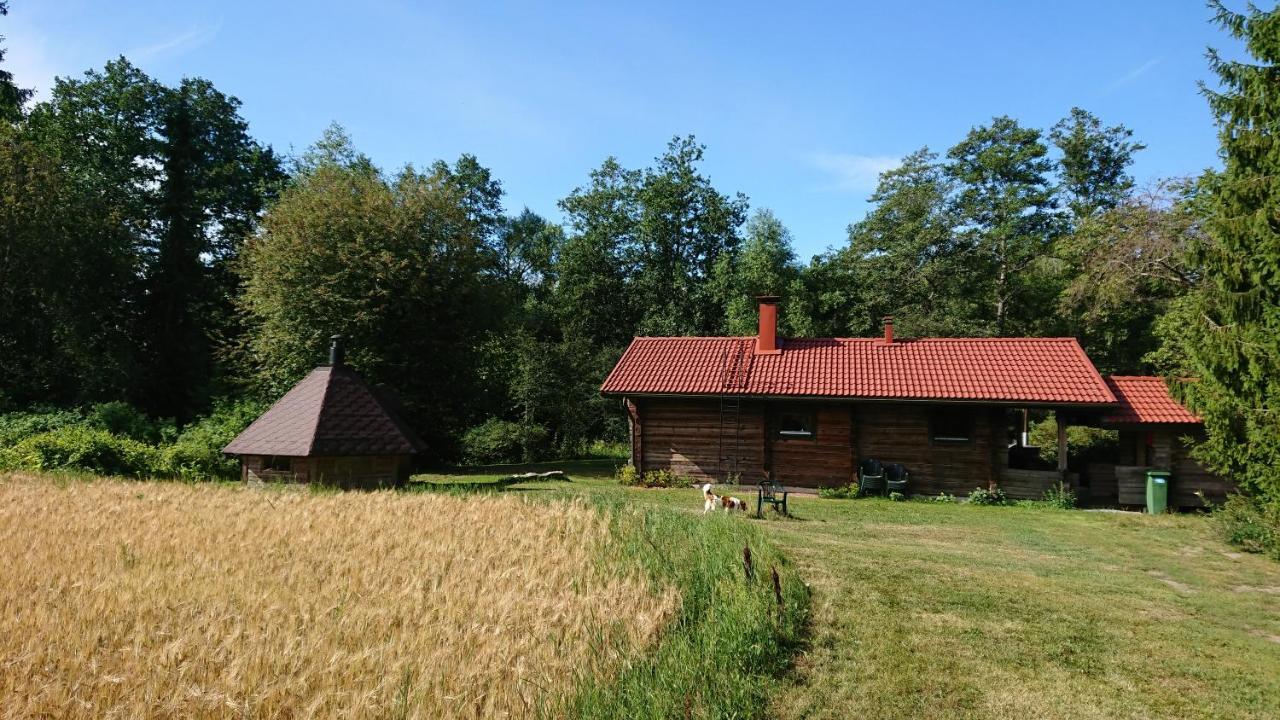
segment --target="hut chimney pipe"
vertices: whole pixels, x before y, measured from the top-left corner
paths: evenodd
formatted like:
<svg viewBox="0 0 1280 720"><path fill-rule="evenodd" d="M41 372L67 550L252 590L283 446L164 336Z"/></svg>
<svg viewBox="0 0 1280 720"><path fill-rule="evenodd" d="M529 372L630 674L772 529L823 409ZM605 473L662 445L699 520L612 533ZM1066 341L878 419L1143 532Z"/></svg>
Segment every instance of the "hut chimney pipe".
<svg viewBox="0 0 1280 720"><path fill-rule="evenodd" d="M883 318L884 328L884 340L885 344L892 344L894 340L894 331L893 316L886 316Z"/></svg>
<svg viewBox="0 0 1280 720"><path fill-rule="evenodd" d="M782 351L777 342L777 308L778 296L762 295L756 298L759 304L758 331L755 354L781 354Z"/></svg>
<svg viewBox="0 0 1280 720"><path fill-rule="evenodd" d="M344 357L343 336L336 334L330 337L331 341L329 355L329 365L333 367L339 367L343 365L344 361Z"/></svg>

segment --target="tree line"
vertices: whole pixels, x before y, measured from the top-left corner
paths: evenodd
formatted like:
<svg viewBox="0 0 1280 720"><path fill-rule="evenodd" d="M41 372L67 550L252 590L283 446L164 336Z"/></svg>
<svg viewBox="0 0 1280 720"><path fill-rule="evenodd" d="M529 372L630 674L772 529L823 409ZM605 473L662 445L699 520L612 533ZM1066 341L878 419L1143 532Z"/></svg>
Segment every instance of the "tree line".
<svg viewBox="0 0 1280 720"><path fill-rule="evenodd" d="M252 137L237 100L199 78L165 86L122 58L76 78L59 78L42 103L0 69L0 410L122 399L182 425L206 413L221 396L275 397L320 361L329 335L348 336L348 360L373 383L393 388L438 459L456 459L473 450L531 458L577 453L592 440L623 437L625 422L616 407L596 396L599 383L634 335L754 335L756 294L782 295L781 331L790 336L867 336L890 314L905 336L1078 336L1101 371L1199 378L1184 397L1209 423L1205 458L1217 467L1248 471L1273 488L1280 442L1257 443L1275 424L1278 309L1274 132L1280 111L1272 78L1279 53L1275 11L1234 14L1216 5L1221 26L1245 43L1257 64L1209 58L1222 86L1206 93L1222 127L1224 170L1137 187L1130 168L1144 146L1125 128L1077 107L1047 130L1002 115L972 129L943 152L921 147L881 176L866 216L850 224L844 242L802 261L782 220L742 195L715 186L702 168L705 149L693 136L673 138L648 167L632 168L608 157L558 203L562 222L508 206L501 182L473 155L390 169L376 166L336 124L299 156L284 156Z"/></svg>

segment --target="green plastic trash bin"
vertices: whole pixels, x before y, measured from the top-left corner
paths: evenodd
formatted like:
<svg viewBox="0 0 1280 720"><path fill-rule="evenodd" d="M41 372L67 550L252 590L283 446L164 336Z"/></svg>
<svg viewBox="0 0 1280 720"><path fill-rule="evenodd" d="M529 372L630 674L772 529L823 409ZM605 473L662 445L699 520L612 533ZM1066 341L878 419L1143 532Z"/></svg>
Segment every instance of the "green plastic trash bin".
<svg viewBox="0 0 1280 720"><path fill-rule="evenodd" d="M1162 514L1166 511L1170 476L1170 472L1160 471L1147 471L1146 476L1146 495L1147 513L1155 515Z"/></svg>

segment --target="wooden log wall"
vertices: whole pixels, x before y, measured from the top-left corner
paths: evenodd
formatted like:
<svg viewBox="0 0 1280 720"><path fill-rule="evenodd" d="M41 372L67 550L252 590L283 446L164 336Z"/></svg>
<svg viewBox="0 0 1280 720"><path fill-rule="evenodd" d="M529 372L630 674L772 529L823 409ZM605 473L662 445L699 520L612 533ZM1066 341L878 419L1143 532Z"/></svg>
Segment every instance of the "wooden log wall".
<svg viewBox="0 0 1280 720"><path fill-rule="evenodd" d="M866 458L902 463L909 470L912 494L967 494L977 487L987 487L999 480L997 471L1007 465L1003 410L984 406L959 407L972 418L969 442L934 442L931 433L931 417L938 407L925 404L862 403L812 403L743 401L738 456L740 483L755 484L771 473L782 484L804 487L836 486L856 481L857 463ZM731 469L735 446L732 422L722 432L719 398L700 400L639 398L629 410L632 424L632 451L640 470L666 469L699 480L718 480L717 468ZM817 420L815 438L778 438L776 422L780 413L789 411L812 412Z"/></svg>
<svg viewBox="0 0 1280 720"><path fill-rule="evenodd" d="M972 420L970 441L961 443L934 441L931 435L931 418L937 407L925 404L856 404L854 422L858 425L858 459L873 458L885 463L902 463L910 471L910 493L934 495L944 492L955 495L966 495L977 487L987 487L998 478L993 471L994 458L1002 457L1004 428L1000 410L983 406L962 407L959 411L969 413Z"/></svg>
<svg viewBox="0 0 1280 720"><path fill-rule="evenodd" d="M771 404L768 411L769 417L776 419L769 423L769 436L771 440L770 466L774 479L783 484L805 487L829 487L846 485L855 480L855 459L851 450L852 424L851 406L846 404L833 405ZM784 438L777 435L776 417L783 412L811 413L816 420L815 436L811 438Z"/></svg>
<svg viewBox="0 0 1280 720"><path fill-rule="evenodd" d="M305 483L310 481L311 473L311 464L307 458L292 458L292 471L266 470L267 456L255 455L247 455L241 457L242 479L246 481L257 482L296 482Z"/></svg>
<svg viewBox="0 0 1280 720"><path fill-rule="evenodd" d="M1145 489L1145 482L1146 472L1152 468L1148 466L1117 465L1114 470L1117 483L1117 504L1128 506L1141 506L1146 504Z"/></svg>
<svg viewBox="0 0 1280 720"><path fill-rule="evenodd" d="M1116 463L1092 462L1085 465L1085 472L1088 477L1089 486L1087 498L1081 498L1097 503L1117 503L1117 496Z"/></svg>
<svg viewBox="0 0 1280 720"><path fill-rule="evenodd" d="M1121 430L1121 460L1136 456L1140 462L1148 455L1152 458L1151 464L1122 464L1115 466L1116 498L1119 505L1143 506L1146 501L1146 471L1151 470L1163 470L1172 473L1168 501L1170 506L1180 508L1197 508L1205 506L1198 492L1213 504L1223 502L1229 493L1236 491L1236 485L1228 480L1207 470L1190 456L1190 447L1182 441L1182 435L1203 438L1203 429L1197 428L1189 430L1183 427L1155 426L1148 429ZM1150 453L1145 452L1148 433L1152 442ZM1136 451L1129 450L1130 444Z"/></svg>
<svg viewBox="0 0 1280 720"><path fill-rule="evenodd" d="M350 456L309 458L311 479L316 482L347 488L377 488L394 486L402 478L407 479L409 460L407 456L385 455L387 456Z"/></svg>
<svg viewBox="0 0 1280 720"><path fill-rule="evenodd" d="M639 453L642 459L641 470L667 469L697 480L718 481L717 472L722 466L727 473L733 468L735 454L741 483L754 484L764 479L764 421L763 404L744 400L740 414L740 432L735 433L732 418L727 419L722 433L719 399L693 400L638 399L641 422ZM721 463L721 450L726 454Z"/></svg>
<svg viewBox="0 0 1280 720"><path fill-rule="evenodd" d="M1009 498L1017 500L1040 500L1044 498L1045 493L1059 482L1062 477L1059 470L1041 470L1009 469L1005 468L1001 471L998 486ZM1066 479L1067 484L1078 486L1078 476L1073 473L1068 473Z"/></svg>

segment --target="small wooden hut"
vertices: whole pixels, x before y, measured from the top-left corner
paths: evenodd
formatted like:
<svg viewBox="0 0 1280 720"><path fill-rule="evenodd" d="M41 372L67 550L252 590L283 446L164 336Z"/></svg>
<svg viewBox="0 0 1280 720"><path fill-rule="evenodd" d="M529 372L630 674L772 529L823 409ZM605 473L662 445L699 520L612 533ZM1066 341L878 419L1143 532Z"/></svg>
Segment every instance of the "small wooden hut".
<svg viewBox="0 0 1280 720"><path fill-rule="evenodd" d="M1107 381L1117 399L1118 407L1102 419L1102 427L1118 430L1118 450L1115 465L1100 463L1089 466L1095 495L1101 498L1109 496L1121 505L1138 506L1145 503L1146 472L1156 470L1171 472L1169 506L1182 508L1202 507L1205 501L1219 503L1237 489L1233 482L1206 469L1192 458L1187 440L1198 442L1205 438L1202 420L1174 399L1164 379L1150 376L1109 376Z"/></svg>
<svg viewBox="0 0 1280 720"><path fill-rule="evenodd" d="M222 450L225 454L239 456L244 481L273 480L322 483L347 488L395 487L408 481L412 456L425 450L422 440L402 421L386 399L369 387L356 372L344 365L341 337L333 336L328 365L318 366Z"/></svg>

